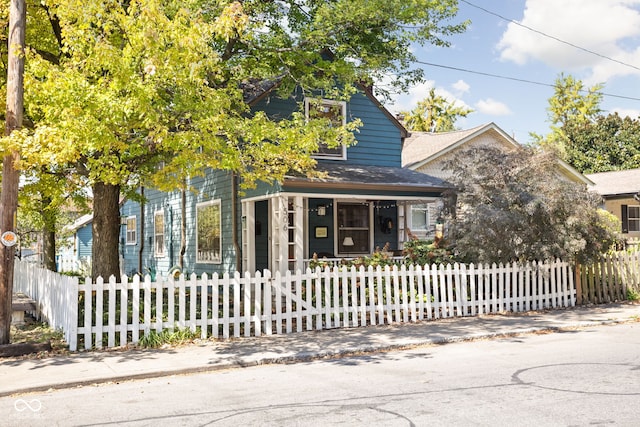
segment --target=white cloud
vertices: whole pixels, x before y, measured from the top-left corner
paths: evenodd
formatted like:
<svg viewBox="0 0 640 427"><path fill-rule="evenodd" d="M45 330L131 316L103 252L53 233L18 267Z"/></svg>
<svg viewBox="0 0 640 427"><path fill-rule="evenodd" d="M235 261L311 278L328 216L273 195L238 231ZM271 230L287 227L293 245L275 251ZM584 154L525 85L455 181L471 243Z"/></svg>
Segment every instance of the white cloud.
<svg viewBox="0 0 640 427"><path fill-rule="evenodd" d="M417 103L426 97L430 89L435 85L435 81L427 81L411 88L408 94L399 94L393 98L393 103L387 107L394 113L398 113L402 111L409 111L416 107Z"/></svg>
<svg viewBox="0 0 640 427"><path fill-rule="evenodd" d="M640 110L633 109L615 108L611 111L613 112L617 112L619 116L624 117L628 117L635 120L636 119L640 118Z"/></svg>
<svg viewBox="0 0 640 427"><path fill-rule="evenodd" d="M465 93L469 92L470 86L469 84L462 80L458 80L458 81L452 84L452 88L456 91L457 95L460 96Z"/></svg>
<svg viewBox="0 0 640 427"><path fill-rule="evenodd" d="M610 58L640 67L640 52L637 39L640 35L640 0L527 0L521 24L553 37ZM589 68L591 74L585 81L604 81L613 76L640 72L631 68L584 51L510 22L498 45L502 60L514 62L521 65L531 61L539 61L559 70L573 72Z"/></svg>
<svg viewBox="0 0 640 427"><path fill-rule="evenodd" d="M507 105L491 98L486 98L488 99L478 101L475 105L476 109L480 112L485 114L497 116L511 115L512 112Z"/></svg>

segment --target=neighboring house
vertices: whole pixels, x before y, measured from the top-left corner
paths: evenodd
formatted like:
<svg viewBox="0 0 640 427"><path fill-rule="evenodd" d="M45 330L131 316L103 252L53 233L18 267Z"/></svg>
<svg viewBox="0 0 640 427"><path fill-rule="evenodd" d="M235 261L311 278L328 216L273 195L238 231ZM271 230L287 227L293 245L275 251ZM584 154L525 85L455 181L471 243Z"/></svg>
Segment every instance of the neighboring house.
<svg viewBox="0 0 640 427"><path fill-rule="evenodd" d="M488 123L469 129L450 132L437 133L425 132L412 132L411 136L406 139L402 152L402 164L405 168L439 178L446 181L450 175L444 168L445 163L456 158L459 153L470 148L487 147L501 148L508 151L518 149L521 145L506 133L494 123ZM423 206L413 206L409 223L412 232L421 237L429 237L433 235L440 208L439 203L434 202ZM567 179L587 185L592 185L592 182L564 161L559 160L558 172Z"/></svg>
<svg viewBox="0 0 640 427"><path fill-rule="evenodd" d="M590 174L585 175L596 184L592 189L602 196L604 200L604 208L608 211L616 216L621 222L621 231L625 238L640 238L640 169L635 169Z"/></svg>
<svg viewBox="0 0 640 427"><path fill-rule="evenodd" d="M144 204L127 201L121 210L123 228L121 238L126 273L147 272L164 275L179 267L185 273L221 273L239 271L253 272L267 269L271 272L304 269L314 254L331 258L350 258L367 255L388 244L390 251L401 251L410 219L407 215L413 205L427 205L439 199L446 186L441 179L403 168L401 162L403 141L408 135L407 131L375 98L368 88L363 87L347 102L323 100L319 103L311 103L306 99L282 99L274 97L269 90L258 91L249 102L254 111L264 111L273 117L287 117L298 108L298 103L304 101L306 115L313 108L319 108L335 120L345 121L357 117L364 123L356 135L357 145L334 149L322 148L317 156L317 169L326 173L324 178L289 176L281 183L274 185L261 184L255 189L239 193L239 179L228 172L210 170L204 177L193 178L186 184L195 191L166 193L144 188Z"/></svg>
<svg viewBox="0 0 640 427"><path fill-rule="evenodd" d="M92 255L92 248L93 238L92 232L93 214L87 214L80 217L64 231L71 234L66 245L59 251L56 257L57 267L58 271L77 271L80 265L89 261Z"/></svg>

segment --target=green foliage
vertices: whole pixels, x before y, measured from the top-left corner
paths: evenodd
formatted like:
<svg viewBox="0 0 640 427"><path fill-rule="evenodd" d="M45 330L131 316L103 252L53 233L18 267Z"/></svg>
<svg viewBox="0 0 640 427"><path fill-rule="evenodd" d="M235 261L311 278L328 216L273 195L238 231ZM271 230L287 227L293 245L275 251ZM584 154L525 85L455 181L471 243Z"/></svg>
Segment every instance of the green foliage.
<svg viewBox="0 0 640 427"><path fill-rule="evenodd" d="M455 160L448 163L446 167L453 174L449 180L457 189L456 194L449 197L446 208L448 225L448 235L456 254L463 261L484 263L577 258L582 261L594 259L608 250L616 241L617 237L611 223L598 207L601 202L600 197L587 191L585 184L573 182L560 173L560 165L553 154L524 148L511 152L504 152L494 148L487 147L472 149L458 155Z"/></svg>
<svg viewBox="0 0 640 427"><path fill-rule="evenodd" d="M150 330L149 333L140 338L137 345L143 348L157 348L166 345L180 345L188 343L192 341L199 336L198 332L193 332L189 329L177 329L173 330L165 329L158 333L156 330Z"/></svg>
<svg viewBox="0 0 640 427"><path fill-rule="evenodd" d="M200 174L206 167L233 170L243 175L245 185L251 186L258 180L269 182L281 180L288 171L309 172L315 164L311 157L321 143L350 145L359 122L356 118L345 126L331 126L323 120L306 121L301 113L274 119L262 114L250 114L244 96L247 88L276 84L280 96L291 97L297 89L308 95L321 93L324 98L347 99L361 82L392 73L397 76L396 83L403 87L421 77L421 73L407 66L415 58L408 47L412 43L447 45L443 37L464 31L467 24L442 24L455 16L458 2L449 0L301 2L290 8L275 2L134 1L79 4L76 0L57 0L33 8L31 26L38 28L40 45L29 50L25 78L27 115L34 123L33 131L19 137L24 168L53 164L73 165L75 174L83 176L87 183L98 182L132 188L149 179L163 187L175 187L184 176ZM163 161L164 169L160 174L155 167Z"/></svg>
<svg viewBox="0 0 640 427"><path fill-rule="evenodd" d="M312 174L315 162L312 156L322 143L330 147L352 144L361 121L352 117L346 125L335 126L323 119L306 120L304 114L292 112L273 117L251 111L246 95L274 86L272 96L301 102L304 96L346 100L362 85L394 74L393 86L404 88L422 79L422 70L409 67L415 58L411 44L449 45L445 37L465 31L468 22L450 23L457 13L457 0L342 0L327 2L305 0L297 2L173 0L91 1L53 0L28 4L28 46L25 69L25 120L31 125L3 140L2 148L15 148L21 153L21 168L40 181L42 169L59 177L55 189L47 185L37 190L47 198L64 200L75 189L92 186L95 200L105 200L98 188L113 188L131 197L141 183L163 190L177 189L187 176L201 175L209 168L238 172L245 187L282 180L286 173ZM117 227L107 228L113 215L97 220L94 247L101 248L100 239L111 241ZM103 257L110 261L117 258L117 246ZM0 7L0 19L7 22L6 5Z"/></svg>
<svg viewBox="0 0 640 427"><path fill-rule="evenodd" d="M386 243L384 247L381 249L377 247L372 255L368 256L359 257L352 261L345 262L348 267L353 266L351 265L358 267L362 266L367 267L371 266L375 268L379 266L383 268L386 266L391 266L400 264L392 258L392 254L389 250L389 243Z"/></svg>
<svg viewBox="0 0 640 427"><path fill-rule="evenodd" d="M570 121L564 126L567 137L567 162L583 173L591 173L640 168L640 120L627 117L622 118L616 113L606 116L598 116L595 120L586 122L576 121Z"/></svg>
<svg viewBox="0 0 640 427"><path fill-rule="evenodd" d="M640 291L632 287L628 287L627 290L627 296L626 296L628 301L633 301L635 302L640 301Z"/></svg>
<svg viewBox="0 0 640 427"><path fill-rule="evenodd" d="M447 132L456 130L455 123L459 117L465 117L474 111L464 107L455 105L444 97L436 94L434 88L431 88L428 96L424 99L418 102L417 106L410 112L403 112L405 119L405 123L408 129L414 131L439 132Z"/></svg>
<svg viewBox="0 0 640 427"><path fill-rule="evenodd" d="M456 261L454 256L444 240L427 240L419 239L415 236L411 235L411 239L404 243L404 254L406 259L412 263L420 265L443 264L452 263Z"/></svg>
<svg viewBox="0 0 640 427"><path fill-rule="evenodd" d="M554 150L562 159L566 159L567 154L566 149L568 137L566 127L570 122L579 123L587 123L595 119L602 111L600 107L603 96L601 92L603 85L597 84L589 88L585 88L583 82L570 75L561 74L555 81L554 94L549 100L548 113L548 120L551 125L551 132L544 137L536 134L531 134L536 144L544 148Z"/></svg>

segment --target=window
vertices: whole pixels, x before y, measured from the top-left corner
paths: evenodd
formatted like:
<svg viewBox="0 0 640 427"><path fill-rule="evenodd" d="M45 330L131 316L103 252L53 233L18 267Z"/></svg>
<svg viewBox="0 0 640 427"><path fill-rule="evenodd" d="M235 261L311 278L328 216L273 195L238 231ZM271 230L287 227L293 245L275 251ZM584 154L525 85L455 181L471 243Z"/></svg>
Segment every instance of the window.
<svg viewBox="0 0 640 427"><path fill-rule="evenodd" d="M370 221L371 215L369 203L337 203L338 247L338 254L342 255L349 254L368 254L371 250Z"/></svg>
<svg viewBox="0 0 640 427"><path fill-rule="evenodd" d="M628 228L629 232L636 232L640 231L640 206L628 206Z"/></svg>
<svg viewBox="0 0 640 427"><path fill-rule="evenodd" d="M136 216L130 216L126 218L126 245L135 245L137 241L137 235Z"/></svg>
<svg viewBox="0 0 640 427"><path fill-rule="evenodd" d="M165 252L164 229L164 211L158 211L154 213L154 252L155 256L159 257L164 256Z"/></svg>
<svg viewBox="0 0 640 427"><path fill-rule="evenodd" d="M342 126L346 124L346 103L341 101L335 101L320 99L313 99L305 98L305 114L308 119L314 119L327 118L335 126ZM320 143L318 152L314 157L337 159L346 159L346 147L342 146L333 148L329 148L326 144Z"/></svg>
<svg viewBox="0 0 640 427"><path fill-rule="evenodd" d="M412 233L421 238L425 238L429 234L430 230L430 209L428 204L421 204L417 205L411 205L411 218L410 229Z"/></svg>
<svg viewBox="0 0 640 427"><path fill-rule="evenodd" d="M196 230L197 228L196 243L197 249L196 262L203 263L220 263L222 259L221 232L221 200L216 200L198 204L196 208Z"/></svg>

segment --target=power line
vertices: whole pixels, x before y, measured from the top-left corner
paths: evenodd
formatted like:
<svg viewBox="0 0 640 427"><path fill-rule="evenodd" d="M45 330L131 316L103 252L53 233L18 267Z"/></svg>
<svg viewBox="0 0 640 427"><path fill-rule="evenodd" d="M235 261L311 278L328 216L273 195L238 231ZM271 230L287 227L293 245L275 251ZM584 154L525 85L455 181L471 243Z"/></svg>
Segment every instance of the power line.
<svg viewBox="0 0 640 427"><path fill-rule="evenodd" d="M479 75L524 83L531 84L553 88L555 88L554 84L545 83L531 80L496 74L472 70L456 67L422 61L416 60L415 62L419 64L441 68L463 72ZM601 95L614 98L627 99L627 100L640 101L640 98L599 92ZM586 90L582 90L582 92L589 92Z"/></svg>
<svg viewBox="0 0 640 427"><path fill-rule="evenodd" d="M554 40L572 47L594 55L599 57L634 69L640 71L640 67L635 66L588 49L582 47L554 36L548 34L523 24L510 18L508 18L484 8L476 5L466 0L459 0L462 2L472 7L476 8L506 21L514 24L543 36Z"/></svg>

